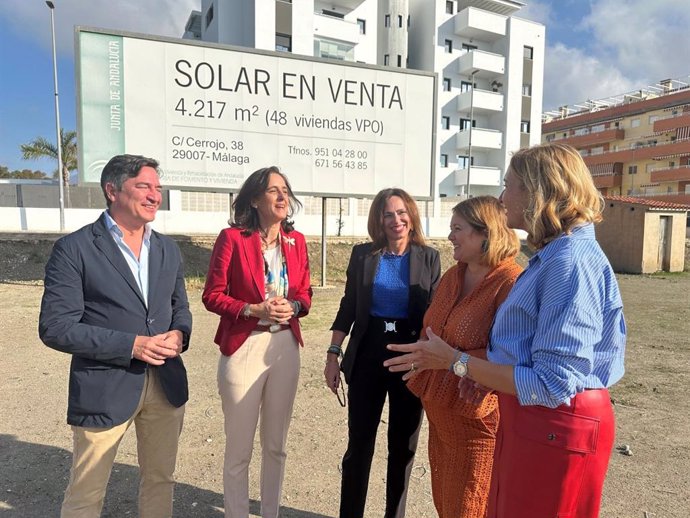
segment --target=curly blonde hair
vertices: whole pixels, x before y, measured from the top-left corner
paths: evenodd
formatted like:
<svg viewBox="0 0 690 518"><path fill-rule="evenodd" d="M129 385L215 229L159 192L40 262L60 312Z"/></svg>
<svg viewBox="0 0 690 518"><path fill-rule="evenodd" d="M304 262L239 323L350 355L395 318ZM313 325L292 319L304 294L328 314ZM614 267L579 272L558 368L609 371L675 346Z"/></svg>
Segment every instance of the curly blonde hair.
<svg viewBox="0 0 690 518"><path fill-rule="evenodd" d="M594 185L590 172L577 150L566 144L550 143L519 150L512 156L509 167L529 195L528 205L524 213L528 236L527 241L538 250L563 233L570 233L574 227L586 223L599 223L602 219L601 213L604 206L603 198Z"/></svg>

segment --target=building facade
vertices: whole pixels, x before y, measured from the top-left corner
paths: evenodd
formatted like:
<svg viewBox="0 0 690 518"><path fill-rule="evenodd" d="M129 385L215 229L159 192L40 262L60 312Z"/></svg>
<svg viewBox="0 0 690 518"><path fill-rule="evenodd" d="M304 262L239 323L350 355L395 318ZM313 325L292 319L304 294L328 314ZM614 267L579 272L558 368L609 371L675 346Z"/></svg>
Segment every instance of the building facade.
<svg viewBox="0 0 690 518"><path fill-rule="evenodd" d="M186 26L185 38L386 66L432 71L438 74L437 140L435 200L468 195L499 194L511 151L541 142L541 115L545 29L543 25L513 17L525 3L508 0L275 0L201 0L201 11L193 11ZM443 203L431 203L431 216L448 216Z"/></svg>
<svg viewBox="0 0 690 518"><path fill-rule="evenodd" d="M570 107L564 106L554 112L545 112L542 127L544 141L568 143L578 149L589 168L596 185L604 195L641 197L690 205L690 77L682 79L669 79L637 91Z"/></svg>

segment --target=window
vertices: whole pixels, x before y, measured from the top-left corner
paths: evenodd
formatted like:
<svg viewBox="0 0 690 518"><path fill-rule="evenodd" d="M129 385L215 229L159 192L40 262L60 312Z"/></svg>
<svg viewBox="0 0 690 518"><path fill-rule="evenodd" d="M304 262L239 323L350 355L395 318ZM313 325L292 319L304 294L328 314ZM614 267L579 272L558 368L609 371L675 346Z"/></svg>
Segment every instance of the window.
<svg viewBox="0 0 690 518"><path fill-rule="evenodd" d="M465 81L461 81L460 89L461 93L467 92L471 91L472 87L472 83L470 82Z"/></svg>
<svg viewBox="0 0 690 518"><path fill-rule="evenodd" d="M390 15L388 14L386 14L384 18L384 26L386 27L390 27Z"/></svg>
<svg viewBox="0 0 690 518"><path fill-rule="evenodd" d="M650 115L649 118L649 124L653 124L655 121L659 120L661 116L659 115Z"/></svg>
<svg viewBox="0 0 690 518"><path fill-rule="evenodd" d="M637 165L630 165L628 168L628 174L632 175L633 174L637 174Z"/></svg>
<svg viewBox="0 0 690 518"><path fill-rule="evenodd" d="M453 14L454 8L453 1L451 0L447 0L445 4L445 12L448 14Z"/></svg>
<svg viewBox="0 0 690 518"><path fill-rule="evenodd" d="M340 13L332 10L322 9L322 14L328 16L344 19L344 13Z"/></svg>
<svg viewBox="0 0 690 518"><path fill-rule="evenodd" d="M588 128L578 128L574 130L573 134L576 136L580 136L589 134L589 132Z"/></svg>
<svg viewBox="0 0 690 518"><path fill-rule="evenodd" d="M520 132L523 133L530 133L530 121L526 121L522 120L520 124Z"/></svg>
<svg viewBox="0 0 690 518"><path fill-rule="evenodd" d="M276 33L276 38L275 49L276 51L291 52L291 36L282 34Z"/></svg>
<svg viewBox="0 0 690 518"><path fill-rule="evenodd" d="M450 117L448 116L442 116L441 121L441 123L442 129L446 130L450 129Z"/></svg>
<svg viewBox="0 0 690 518"><path fill-rule="evenodd" d="M402 57L401 55L397 55L397 65L399 68L402 67Z"/></svg>
<svg viewBox="0 0 690 518"><path fill-rule="evenodd" d="M524 46L523 51L523 57L526 59L532 60L533 58L533 47L528 46Z"/></svg>
<svg viewBox="0 0 690 518"><path fill-rule="evenodd" d="M525 96L531 96L531 84L523 84L522 87L522 95Z"/></svg>
<svg viewBox="0 0 690 518"><path fill-rule="evenodd" d="M631 120L631 128L635 128L640 126L640 120L639 118L635 118Z"/></svg>
<svg viewBox="0 0 690 518"><path fill-rule="evenodd" d="M470 119L464 118L460 118L459 125L460 123L460 131L463 131L469 129L470 125ZM476 120L475 120L473 121L472 122L472 127L476 127Z"/></svg>
<svg viewBox="0 0 690 518"><path fill-rule="evenodd" d="M461 47L461 52L462 54L475 50L477 50L478 47L477 46L464 43L463 43Z"/></svg>
<svg viewBox="0 0 690 518"><path fill-rule="evenodd" d="M339 60L350 61L354 61L354 46L350 44L345 43L332 40L320 39L314 38L314 56Z"/></svg>
<svg viewBox="0 0 690 518"><path fill-rule="evenodd" d="M362 19L357 19L357 22L359 26L359 33L363 35L366 34L366 20Z"/></svg>
<svg viewBox="0 0 690 518"><path fill-rule="evenodd" d="M604 147L602 146L598 146L590 149L590 155L599 155L604 153Z"/></svg>
<svg viewBox="0 0 690 518"><path fill-rule="evenodd" d="M451 79L449 78L443 78L443 91L447 91L446 92L451 90Z"/></svg>
<svg viewBox="0 0 690 518"><path fill-rule="evenodd" d="M591 133L596 133L601 132L605 130L605 125L603 124L600 124L592 126L591 131Z"/></svg>
<svg viewBox="0 0 690 518"><path fill-rule="evenodd" d="M545 142L553 142L555 139L555 135L551 134L552 135L547 135L545 140L547 141Z"/></svg>
<svg viewBox="0 0 690 518"><path fill-rule="evenodd" d="M457 155L458 167L458 169L467 169L470 162L469 157L470 156L461 155ZM472 164L473 166L474 164L474 156L471 162Z"/></svg>
<svg viewBox="0 0 690 518"><path fill-rule="evenodd" d="M453 45L452 40L446 39L445 38L444 44L446 53L452 53Z"/></svg>
<svg viewBox="0 0 690 518"><path fill-rule="evenodd" d="M401 28L403 27L403 17L402 15L398 15L398 27Z"/></svg>
<svg viewBox="0 0 690 518"><path fill-rule="evenodd" d="M214 17L214 8L213 4L211 4L206 14L206 28L208 28L212 21Z"/></svg>
<svg viewBox="0 0 690 518"><path fill-rule="evenodd" d="M384 66L388 66L389 64L389 56L390 55L386 54L384 56Z"/></svg>
<svg viewBox="0 0 690 518"><path fill-rule="evenodd" d="M440 157L440 163L441 167L448 167L448 155L446 154L441 154Z"/></svg>

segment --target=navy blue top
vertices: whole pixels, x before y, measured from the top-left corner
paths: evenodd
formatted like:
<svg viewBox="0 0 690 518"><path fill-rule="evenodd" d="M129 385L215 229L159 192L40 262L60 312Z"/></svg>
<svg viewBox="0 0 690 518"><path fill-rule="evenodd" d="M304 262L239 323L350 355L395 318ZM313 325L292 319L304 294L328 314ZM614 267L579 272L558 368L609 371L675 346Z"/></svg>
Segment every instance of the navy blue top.
<svg viewBox="0 0 690 518"><path fill-rule="evenodd" d="M370 314L376 317L384 317L404 319L408 317L408 309L410 269L410 255L407 251L402 255L397 255L385 252L381 256L374 280L372 295L372 302Z"/></svg>

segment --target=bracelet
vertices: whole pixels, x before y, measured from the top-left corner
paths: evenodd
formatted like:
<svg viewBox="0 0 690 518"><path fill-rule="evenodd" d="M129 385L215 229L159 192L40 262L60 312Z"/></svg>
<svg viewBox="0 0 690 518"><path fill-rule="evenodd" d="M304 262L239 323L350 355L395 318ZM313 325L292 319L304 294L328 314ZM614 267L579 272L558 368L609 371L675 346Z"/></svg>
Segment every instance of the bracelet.
<svg viewBox="0 0 690 518"><path fill-rule="evenodd" d="M248 303L244 305L242 312L242 316L245 320L251 317L250 309L250 304Z"/></svg>
<svg viewBox="0 0 690 518"><path fill-rule="evenodd" d="M453 369L454 364L458 361L459 356L461 355L461 351L460 350L456 350L455 356L449 367L449 371L452 372L454 372L454 367Z"/></svg>
<svg viewBox="0 0 690 518"><path fill-rule="evenodd" d="M293 310L293 317L295 317L300 313L301 309L302 306L300 302L296 300L290 301L291 306L292 304Z"/></svg>
<svg viewBox="0 0 690 518"><path fill-rule="evenodd" d="M336 354L338 358L342 357L343 355L342 347L340 345L336 344L331 344L327 350L327 354Z"/></svg>

